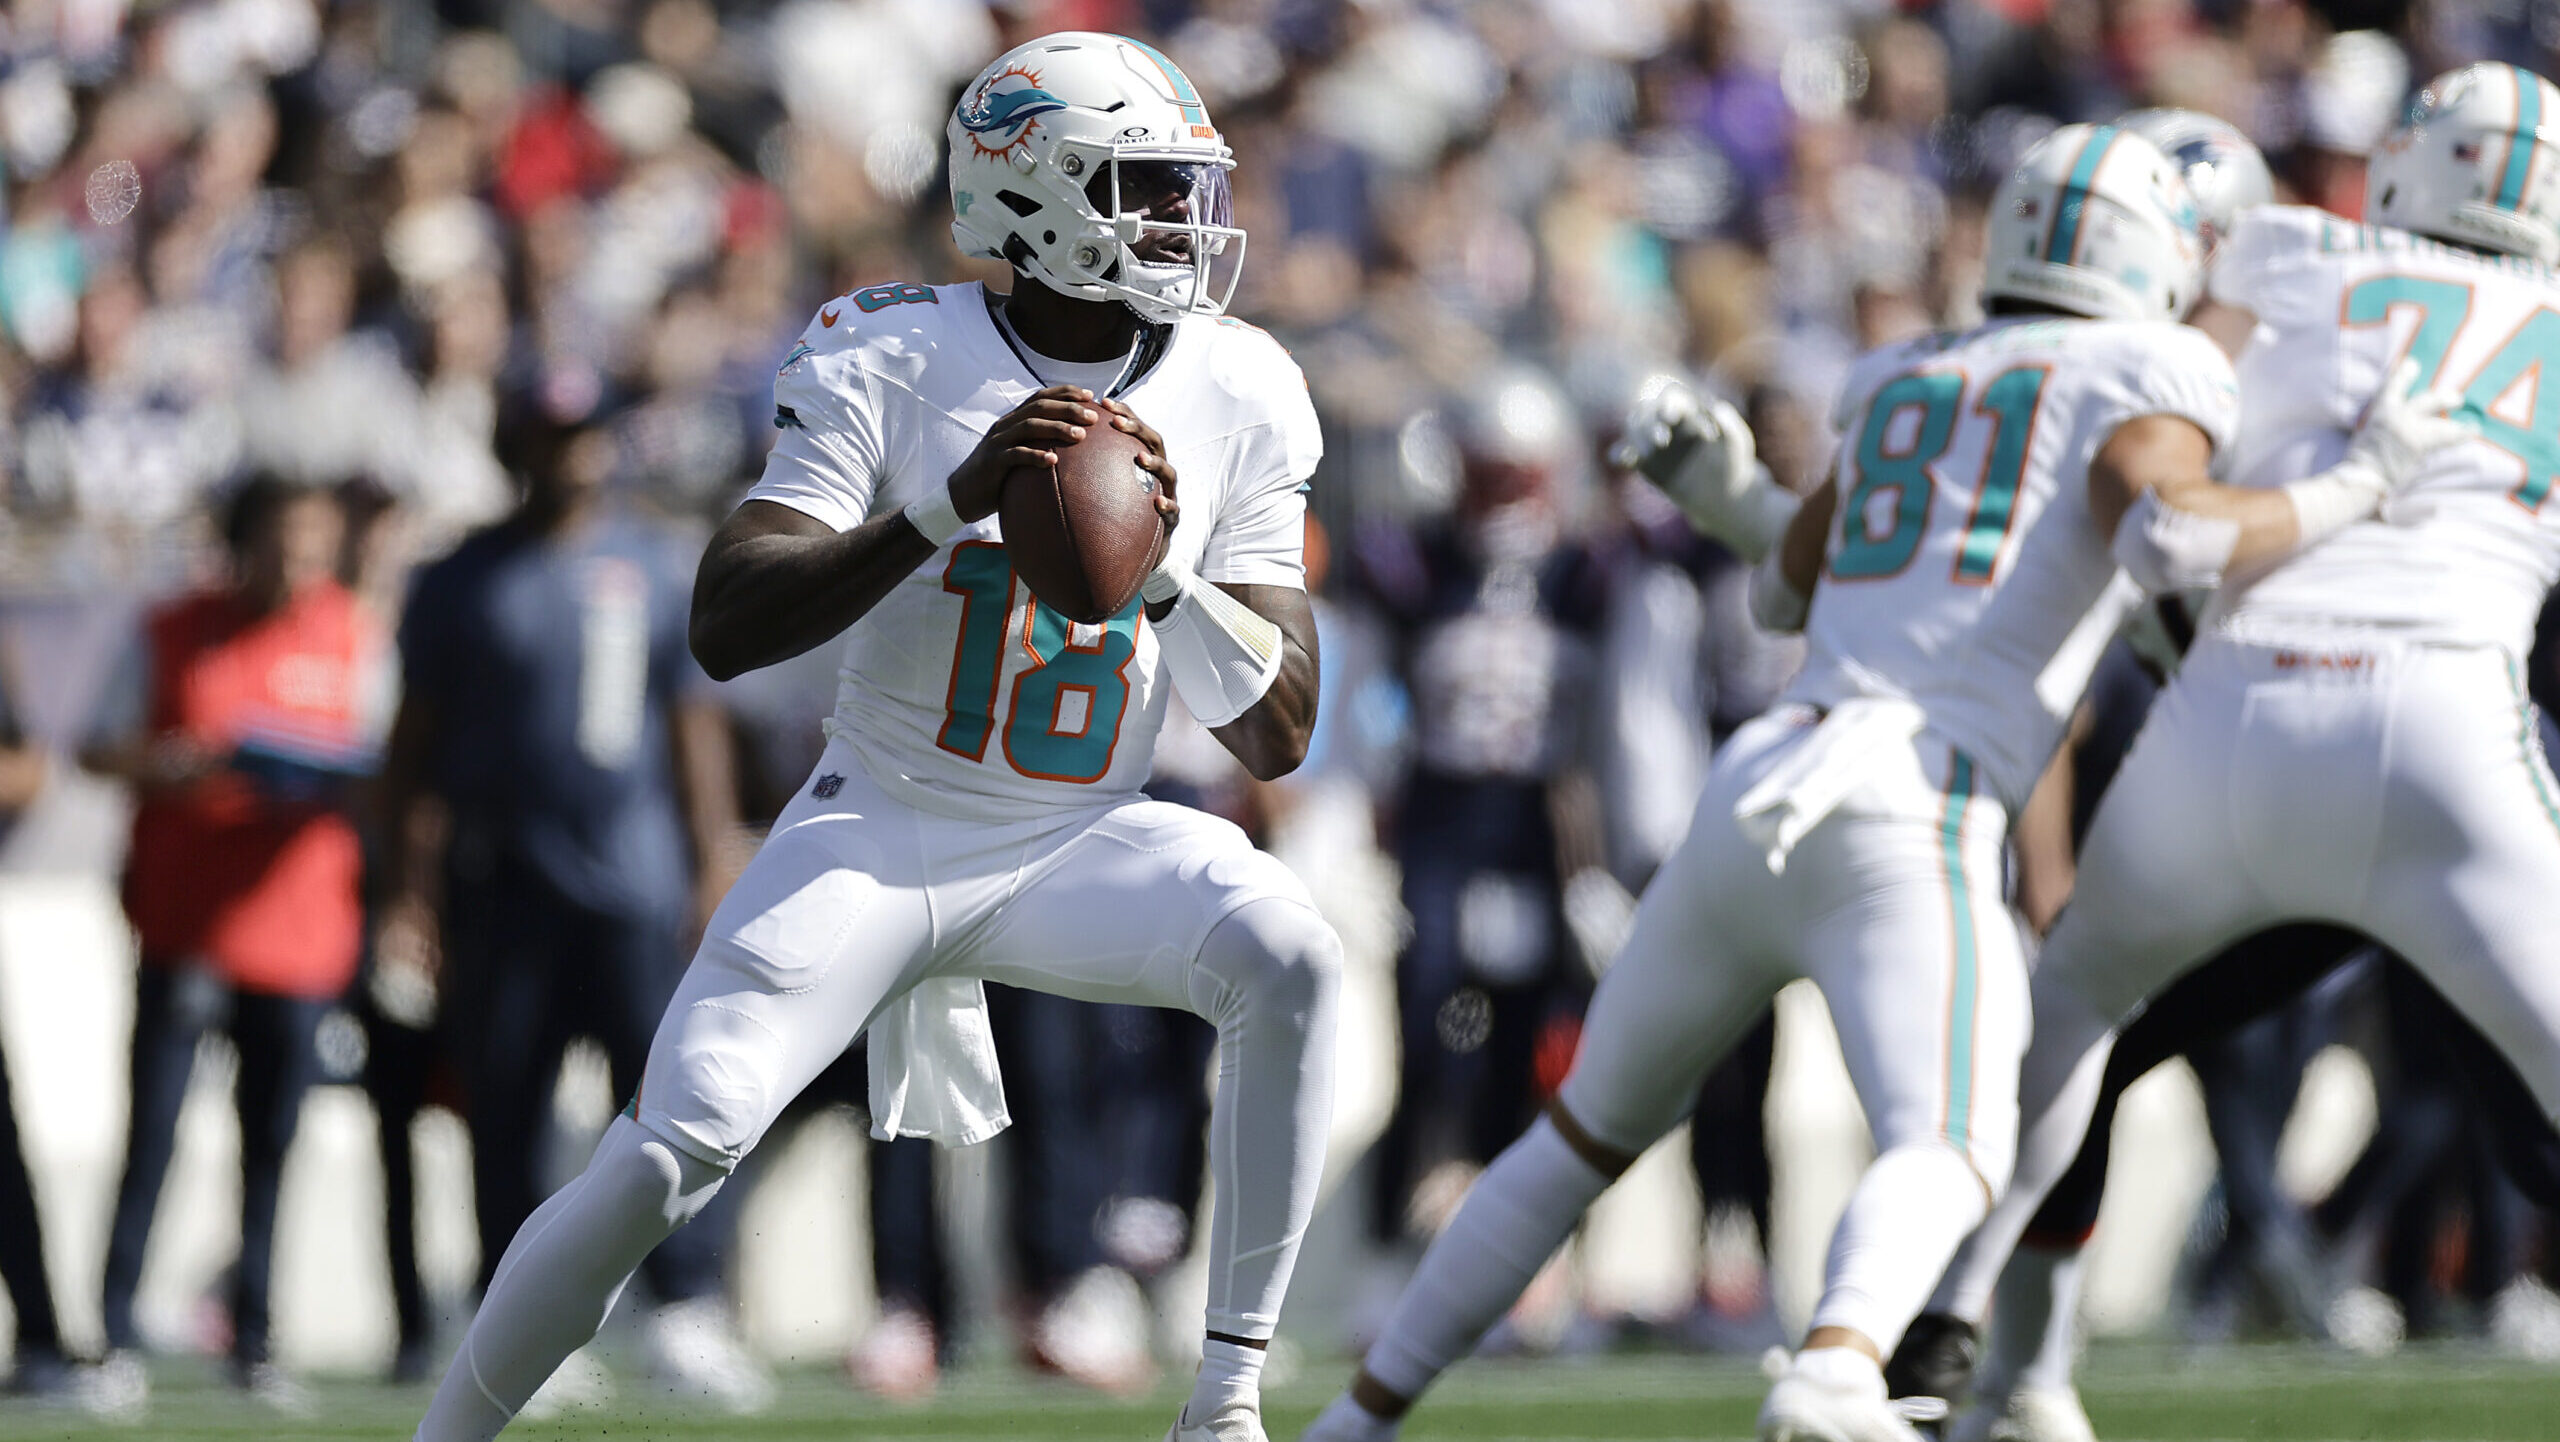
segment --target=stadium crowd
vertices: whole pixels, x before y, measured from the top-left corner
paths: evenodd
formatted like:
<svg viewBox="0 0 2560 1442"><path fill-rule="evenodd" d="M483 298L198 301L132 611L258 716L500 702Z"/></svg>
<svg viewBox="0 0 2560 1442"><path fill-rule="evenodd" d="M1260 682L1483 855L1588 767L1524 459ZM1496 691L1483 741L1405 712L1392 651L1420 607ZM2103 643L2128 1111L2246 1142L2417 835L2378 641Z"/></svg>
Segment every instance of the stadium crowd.
<svg viewBox="0 0 2560 1442"><path fill-rule="evenodd" d="M104 1279L107 1347L144 1348L131 1302L197 1038L220 1029L239 1051L246 1185L229 1343L239 1382L291 1407L265 1325L276 1188L308 1084L362 1082L382 1119L402 1377L431 1366L435 1307L415 1269L407 1122L429 1104L468 1118L484 1270L537 1200L546 1097L573 1038L600 1044L627 1095L693 930L818 754L835 663L823 654L715 687L684 652L684 598L701 540L761 469L776 365L821 302L864 284L985 276L950 247L941 132L959 84L1008 43L1059 28L1136 33L1182 61L1234 145L1237 220L1253 237L1235 308L1284 340L1307 372L1327 441L1312 501L1327 699L1308 767L1258 786L1197 733L1169 740L1156 793L1230 815L1302 865L1354 956L1393 981L1397 1058L1354 1204L1374 1247L1408 1253L1564 1073L1580 1006L1646 878L1678 839L1712 745L1776 694L1797 652L1747 619L1741 568L1600 456L1628 399L1653 376L1686 373L1743 400L1767 461L1800 490L1828 465L1830 390L1861 349L1980 314L1968 289L1991 186L2049 128L2157 103L2224 115L2262 146L2288 196L2353 214L2365 154L2398 117L2412 79L2479 57L2552 68L2550 6L2330 0L1013 0L178 0L146 6L21 2L0 21L0 461L0 622L77 637L82 665L0 675L22 715L0 753L0 806L31 800L47 764L113 776L137 795L124 897L139 940L132 1132ZM2222 1239L2193 1284L2198 1329L2277 1323L2370 1340L2383 1325L2342 1279L2381 1281L2412 1330L2489 1326L2505 1343L2560 1357L2560 1306L2530 1280L2540 1229L2412 1046L2381 1033L2376 982L2324 993L2207 1077L2271 1121L2227 1133ZM1200 1190L1209 1029L1186 1016L1006 993L996 1016L1016 1105L1012 1233L1027 1355L1101 1386L1148 1370L1143 1288L1184 1256ZM853 1360L860 1381L894 1397L928 1391L957 1325L926 1148L875 1146L870 1201L882 1317ZM2272 1184L2275 1140L2311 1052L2344 1035L2379 1057L2390 1142L2313 1215ZM720 1300L739 1187L652 1263L652 1360L733 1406L756 1406L764 1384ZM1703 1095L1691 1145L1702 1195L1768 1226L1767 1026ZM70 1387L42 1259L13 1140L0 1154L0 1263L13 1299L19 1392ZM1741 1347L1779 1340L1761 1284L1707 1288L1678 1336ZM285 646L327 656L326 673L204 689L186 678ZM332 1073L315 1038L333 1006L364 1021L363 1068ZM813 1101L859 1103L858 1056ZM105 1404L130 1406L144 1369L128 1361Z"/></svg>

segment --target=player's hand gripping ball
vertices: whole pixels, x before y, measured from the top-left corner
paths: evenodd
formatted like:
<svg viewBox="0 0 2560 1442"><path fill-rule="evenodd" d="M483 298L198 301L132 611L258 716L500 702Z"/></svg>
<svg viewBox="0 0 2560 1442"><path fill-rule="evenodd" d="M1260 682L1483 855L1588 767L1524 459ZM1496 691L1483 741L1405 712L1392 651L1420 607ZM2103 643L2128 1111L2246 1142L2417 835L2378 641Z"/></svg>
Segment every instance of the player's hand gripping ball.
<svg viewBox="0 0 2560 1442"><path fill-rule="evenodd" d="M1078 427L1081 437L1049 448L1050 464L1018 464L1004 476L998 513L1012 566L1040 601L1070 620L1095 625L1120 613L1137 597L1142 581L1162 562L1178 512L1175 470L1164 457L1162 439L1117 400L1091 400L1085 409L1099 412L1105 423Z"/></svg>

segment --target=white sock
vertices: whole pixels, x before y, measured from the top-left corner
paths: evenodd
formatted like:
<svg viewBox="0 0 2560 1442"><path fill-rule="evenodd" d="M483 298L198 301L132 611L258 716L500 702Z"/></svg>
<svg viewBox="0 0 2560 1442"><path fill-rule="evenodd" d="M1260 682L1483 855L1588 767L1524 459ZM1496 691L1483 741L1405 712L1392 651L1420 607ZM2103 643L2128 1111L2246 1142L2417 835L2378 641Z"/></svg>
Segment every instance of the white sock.
<svg viewBox="0 0 2560 1442"><path fill-rule="evenodd" d="M1192 1393L1183 1411L1196 1424L1225 1411L1238 1408L1259 1413L1260 1380L1267 1351L1211 1338L1205 1342Z"/></svg>
<svg viewBox="0 0 2560 1442"><path fill-rule="evenodd" d="M2020 1065L2020 1143L2014 1169L2001 1199L1967 1241L1930 1299L1929 1309L1980 1324L1985 1320L2000 1272L2049 1193L2077 1157L2095 1109L2113 1042L2108 1020L2097 1007L2063 986L2040 984L2033 988L2033 1041Z"/></svg>
<svg viewBox="0 0 2560 1442"><path fill-rule="evenodd" d="M1429 1249L1363 1364L1370 1376L1402 1398L1415 1399L1448 1367L1473 1350L1488 1329L1505 1314L1611 1181L1582 1159L1543 1116L1477 1179L1458 1212Z"/></svg>
<svg viewBox="0 0 2560 1442"><path fill-rule="evenodd" d="M1844 1345L1801 1350L1793 1360L1792 1371L1829 1389L1885 1397L1886 1387L1879 1362L1861 1351Z"/></svg>
<svg viewBox="0 0 2560 1442"><path fill-rule="evenodd" d="M1318 913L1302 902L1272 896L1246 903L1214 927L1195 964L1191 988L1195 1010L1219 1029L1218 1073L1208 1148L1215 1192L1207 1239L1208 1287L1206 1330L1263 1341L1272 1337L1322 1175L1332 1109L1333 1055L1340 944Z"/></svg>
<svg viewBox="0 0 2560 1442"><path fill-rule="evenodd" d="M508 1247L489 1289L415 1436L418 1442L490 1442L569 1354L596 1336L633 1270L660 1241L700 1212L727 1174L674 1148L627 1117L615 1118L585 1171L535 1211Z"/></svg>
<svg viewBox="0 0 2560 1442"><path fill-rule="evenodd" d="M1888 1148L1865 1172L1834 1232L1827 1265L1825 1292L1810 1322L1813 1329L1836 1326L1852 1330L1889 1353L1929 1296L1956 1247L1983 1217L1989 1205L1979 1176L1954 1146L1935 1138Z"/></svg>

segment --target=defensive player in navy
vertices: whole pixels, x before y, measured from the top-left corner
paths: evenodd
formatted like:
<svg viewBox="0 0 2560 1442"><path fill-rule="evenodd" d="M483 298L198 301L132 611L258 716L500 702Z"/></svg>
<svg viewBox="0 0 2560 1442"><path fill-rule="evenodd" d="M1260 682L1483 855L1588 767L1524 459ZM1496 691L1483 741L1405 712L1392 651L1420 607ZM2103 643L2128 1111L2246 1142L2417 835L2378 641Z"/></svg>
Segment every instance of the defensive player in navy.
<svg viewBox="0 0 2560 1442"><path fill-rule="evenodd" d="M2440 75L2370 164L2363 226L2303 207L2263 207L2242 217L2212 268L2210 328L2247 344L2237 365L2247 399L2232 459L2238 482L2279 487L2337 453L2355 416L2407 374L2446 393L2477 432L2434 454L2388 505L2273 566L2222 556L2196 579L2223 582L2202 630L2093 817L2073 898L2053 930L2034 982L2034 1040L2020 1079L2027 1134L2014 1188L1960 1255L1930 1309L1979 1324L2003 1260L2082 1142L2118 1025L2229 941L2282 921L2323 921L2371 936L2407 959L2511 1064L2546 1116L2560 1116L2560 931L2547 898L2560 866L2560 791L2541 752L2521 670L2543 598L2560 574L2560 387L2560 186L2560 87L2515 66L2489 63ZM2007 1376L1986 1376L1986 1412L2001 1409Z"/></svg>
<svg viewBox="0 0 2560 1442"><path fill-rule="evenodd" d="M1628 944L1595 995L1576 1065L1546 1116L1488 1169L1426 1259L1353 1383L1306 1434L1310 1442L1381 1442L1438 1374L1467 1354L1615 1177L1683 1115L1702 1078L1790 979L1810 976L1826 996L1878 1153L1840 1220L1807 1344L1772 1388L1758 1423L1768 1442L1910 1442L1917 1434L1888 1401L1879 1362L1926 1298L1939 1268L2007 1184L2015 1137L2014 1083L2027 1024L2025 945L2002 893L2005 831L2052 753L2100 650L2142 590L2179 581L2201 543L2260 561L2286 553L2331 517L2369 514L2394 482L2408 417L2388 407L2353 453L2293 491L2232 491L2207 475L2238 419L2232 367L2206 335L2177 324L2201 283L2201 243L2187 187L2156 147L2121 130L2068 126L2036 147L1994 200L1984 326L1881 350L1856 365L1836 413L1846 439L1833 481L1800 506L1752 466L1748 432L1730 408L1671 395L1637 411L1626 457L1669 492L1699 526L1757 562L1753 605L1765 623L1806 632L1809 661L1783 700L1720 751L1688 836L1648 888Z"/></svg>
<svg viewBox="0 0 2560 1442"><path fill-rule="evenodd" d="M975 285L878 285L828 303L783 364L775 387L780 438L761 482L710 543L693 597L692 647L714 676L728 677L848 636L825 758L719 911L657 1034L640 1090L582 1173L517 1234L417 1436L424 1442L481 1442L497 1434L566 1355L594 1335L640 1258L697 1212L791 1098L868 1026L875 1130L975 1142L1006 1124L978 987L982 978L1086 999L1189 1008L1218 1025L1221 1048L1210 1150L1216 1185L1203 1363L1170 1442L1261 1442L1259 1375L1315 1194L1329 1117L1338 944L1295 879L1227 822L1141 796L1159 726L1175 693L1257 777L1285 774L1302 758L1317 704L1316 640L1302 575L1303 489L1322 447L1302 376L1268 336L1222 314L1245 239L1228 221L1230 155L1188 79L1161 53L1117 36L1063 32L1026 43L991 64L964 93L948 128L955 238L963 252L1012 264L1010 296ZM1100 625L1071 624L1018 581L994 518L1002 480L1108 424L1144 443L1171 544L1138 600Z"/></svg>

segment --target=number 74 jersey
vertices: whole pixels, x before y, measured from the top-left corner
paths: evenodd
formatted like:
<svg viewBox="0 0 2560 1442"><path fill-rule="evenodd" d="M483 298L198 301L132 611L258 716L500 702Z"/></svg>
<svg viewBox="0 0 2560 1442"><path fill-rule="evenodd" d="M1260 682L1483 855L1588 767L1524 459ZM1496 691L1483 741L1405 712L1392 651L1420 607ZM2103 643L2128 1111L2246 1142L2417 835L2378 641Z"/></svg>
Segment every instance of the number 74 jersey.
<svg viewBox="0 0 2560 1442"><path fill-rule="evenodd" d="M2217 602L2231 625L2279 640L2312 629L2385 626L2416 639L2527 652L2543 597L2560 574L2560 505L2551 500L2560 478L2560 273L2527 260L2461 250L2396 229L2352 223L2308 208L2269 206L2246 213L2217 257L2211 283L2215 299L2253 312L2259 323L2237 366L2249 400L2234 448L2234 482L2261 487L2297 480L2335 462L2359 416L2403 357L2417 362L2419 386L2454 391L2481 437L2437 452L2377 518L2352 525L2261 575L2233 578Z"/></svg>
<svg viewBox="0 0 2560 1442"><path fill-rule="evenodd" d="M2139 593L2118 569L2089 509L2086 478L2090 460L2123 423L2148 415L2176 415L2197 424L2220 452L2237 422L2238 392L2230 364L2205 334L2179 324L2033 317L1998 319L1969 332L1930 336L1869 354L1853 368L1837 409L1839 504L1806 627L1809 657L1790 696L1824 706L1867 694L1917 701L1936 734L1962 748L2012 809L2023 803L2085 687L2098 655Z"/></svg>

